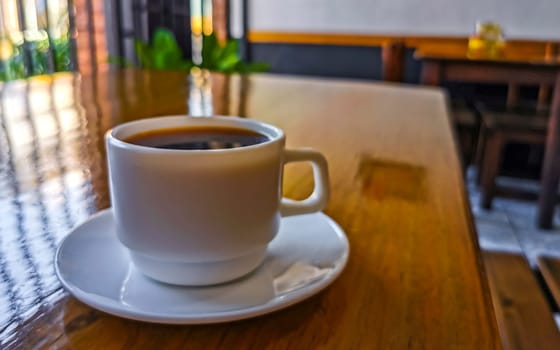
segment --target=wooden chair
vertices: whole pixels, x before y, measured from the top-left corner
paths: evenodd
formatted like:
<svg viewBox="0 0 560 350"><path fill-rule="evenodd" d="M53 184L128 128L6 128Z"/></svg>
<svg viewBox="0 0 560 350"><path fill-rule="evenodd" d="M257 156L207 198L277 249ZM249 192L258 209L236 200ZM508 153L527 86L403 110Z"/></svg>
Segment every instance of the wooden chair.
<svg viewBox="0 0 560 350"><path fill-rule="evenodd" d="M403 41L390 41L382 44L382 78L384 81L399 82L403 82L404 71L404 67L405 53L406 47Z"/></svg>
<svg viewBox="0 0 560 350"><path fill-rule="evenodd" d="M545 144L548 119L548 111L540 109L538 112L536 106L519 106L512 108L505 108L501 111L478 104L477 108L482 117L482 121L479 139L479 179L482 191L481 204L483 208L490 209L496 192L496 179L502 164L502 157L505 146L512 143L541 144Z"/></svg>
<svg viewBox="0 0 560 350"><path fill-rule="evenodd" d="M480 117L476 110L472 105L461 99L453 99L451 103L451 109L450 113L455 129L462 162L465 170L474 160L478 142L478 136L481 122Z"/></svg>

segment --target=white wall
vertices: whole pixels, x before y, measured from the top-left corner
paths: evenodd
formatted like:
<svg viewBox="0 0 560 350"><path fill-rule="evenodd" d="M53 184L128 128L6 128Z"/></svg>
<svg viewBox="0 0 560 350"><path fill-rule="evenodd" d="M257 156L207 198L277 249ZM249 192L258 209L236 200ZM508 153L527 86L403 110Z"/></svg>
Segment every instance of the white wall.
<svg viewBox="0 0 560 350"><path fill-rule="evenodd" d="M408 34L464 36L473 32L476 20L493 20L499 22L504 29L506 37L546 39L560 39L560 0L249 0L250 12L250 31L276 31L373 34Z"/></svg>

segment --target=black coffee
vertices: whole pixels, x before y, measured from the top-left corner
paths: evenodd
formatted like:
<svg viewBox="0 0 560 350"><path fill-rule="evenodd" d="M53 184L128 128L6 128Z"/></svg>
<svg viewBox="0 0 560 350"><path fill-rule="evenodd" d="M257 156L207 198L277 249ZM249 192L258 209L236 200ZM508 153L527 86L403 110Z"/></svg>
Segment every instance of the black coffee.
<svg viewBox="0 0 560 350"><path fill-rule="evenodd" d="M124 139L124 141L134 144L151 147L167 149L197 150L222 149L236 148L253 145L265 142L269 140L267 136L261 134L253 131L243 129L224 127L181 127L179 128L157 129L139 133Z"/></svg>

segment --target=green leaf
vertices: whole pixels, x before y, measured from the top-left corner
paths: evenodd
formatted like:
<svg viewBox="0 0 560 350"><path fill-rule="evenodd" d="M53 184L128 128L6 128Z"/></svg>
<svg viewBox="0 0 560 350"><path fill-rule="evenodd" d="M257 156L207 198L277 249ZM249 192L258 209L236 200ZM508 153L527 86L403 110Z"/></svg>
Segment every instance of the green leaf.
<svg viewBox="0 0 560 350"><path fill-rule="evenodd" d="M228 41L227 42L222 51L220 57L220 59L224 59L229 56L234 55L238 56L239 45L239 41L236 39L232 39Z"/></svg>
<svg viewBox="0 0 560 350"><path fill-rule="evenodd" d="M181 52L180 48L176 41L174 34L170 31L165 29L156 29L154 33L152 42L152 46L154 50L161 50L166 51Z"/></svg>
<svg viewBox="0 0 560 350"><path fill-rule="evenodd" d="M226 44L216 62L216 70L223 72L233 72L236 66L241 60L238 54L238 50L239 44L237 40L229 40Z"/></svg>
<svg viewBox="0 0 560 350"><path fill-rule="evenodd" d="M191 61L182 61L180 65L179 66L179 70L186 71L190 71L191 68L194 67L194 63Z"/></svg>
<svg viewBox="0 0 560 350"><path fill-rule="evenodd" d="M221 54L222 50L216 36L213 32L211 35L203 35L202 42L202 62L201 67L210 69L214 68L217 60Z"/></svg>
<svg viewBox="0 0 560 350"><path fill-rule="evenodd" d="M225 72L233 72L235 67L239 64L241 60L239 56L236 54L230 54L229 56L225 57L217 62L216 69L217 67L218 71Z"/></svg>
<svg viewBox="0 0 560 350"><path fill-rule="evenodd" d="M54 67L55 71L63 71L71 69L71 58L70 49L68 37L62 37L60 38L54 39L52 43L53 45L52 50L53 48Z"/></svg>
<svg viewBox="0 0 560 350"><path fill-rule="evenodd" d="M190 60L184 60L182 51L177 42L172 32L166 29L157 29L154 33L151 44L136 40L134 44L136 53L141 66L148 69L189 71L195 64ZM246 73L261 72L269 70L269 65L261 63L243 63L238 53L239 49L239 40L228 40L225 45L221 46L214 32L212 35L202 35L202 63L197 66L213 71L217 71L227 73ZM131 65L128 61L110 56L109 62L124 65Z"/></svg>
<svg viewBox="0 0 560 350"><path fill-rule="evenodd" d="M55 71L59 72L60 71L70 71L72 68L71 54L69 42L69 37L63 37L54 40L53 43Z"/></svg>
<svg viewBox="0 0 560 350"><path fill-rule="evenodd" d="M153 57L153 68L161 70L169 70L178 69L178 68L182 62L182 58L180 53L178 53L171 51L165 52L167 51L159 51L155 50L157 51L153 51L154 56Z"/></svg>
<svg viewBox="0 0 560 350"><path fill-rule="evenodd" d="M154 34L151 45L138 40L135 41L135 50L142 67L150 69L167 70L183 70L189 64L185 65L182 56L182 52L174 37L173 33L165 29L157 29Z"/></svg>
<svg viewBox="0 0 560 350"><path fill-rule="evenodd" d="M239 63L236 67L236 71L242 74L246 74L262 72L266 72L270 69L270 65L266 63L251 63L239 62Z"/></svg>
<svg viewBox="0 0 560 350"><path fill-rule="evenodd" d="M135 39L134 43L135 51L141 66L145 68L154 68L152 56L152 50L149 46L149 45L141 41Z"/></svg>

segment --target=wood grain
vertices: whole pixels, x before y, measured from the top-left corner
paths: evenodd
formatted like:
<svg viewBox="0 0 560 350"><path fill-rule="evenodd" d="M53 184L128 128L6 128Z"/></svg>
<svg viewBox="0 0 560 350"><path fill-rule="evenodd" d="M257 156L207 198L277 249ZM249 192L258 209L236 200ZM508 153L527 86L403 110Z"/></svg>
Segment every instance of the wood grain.
<svg viewBox="0 0 560 350"><path fill-rule="evenodd" d="M393 38L385 36L371 35L348 34L332 33L306 33L284 32L276 32L250 31L248 35L249 42L254 43L276 43L299 44L339 45L352 46L380 46L387 42L392 41ZM401 38L396 37L397 41Z"/></svg>
<svg viewBox="0 0 560 350"><path fill-rule="evenodd" d="M543 350L560 348L560 334L553 318L551 310L530 267L523 256L509 253L489 252L484 252L483 255L489 275L489 280L500 331L505 349L532 350Z"/></svg>
<svg viewBox="0 0 560 350"><path fill-rule="evenodd" d="M322 152L330 164L332 196L325 212L341 225L348 235L351 253L347 268L331 287L311 299L282 311L246 321L207 326L162 326L124 320L94 310L69 297L42 309L19 327L8 347L30 347L88 349L170 348L219 349L497 349L501 347L489 292L479 251L443 92L438 89L405 87L397 85L258 75L247 78L215 75L212 80L213 107L215 114L238 114L276 124L287 132L287 147L311 147ZM87 168L98 173L93 188L102 203L108 204L101 135L106 128L124 121L149 116L187 112L188 90L187 77L178 73L124 71L80 79L78 98L88 120L90 153L97 156L82 159ZM312 178L308 167L293 166L286 169L283 192L290 197L301 198L312 189Z"/></svg>
<svg viewBox="0 0 560 350"><path fill-rule="evenodd" d="M531 45L528 43L507 42L503 51L495 55L487 55L483 53L475 53L468 50L467 42L461 43L451 43L441 44L436 41L431 43L427 43L417 47L414 56L419 59L426 60L434 59L452 61L452 60L461 61L466 61L471 60L477 62L485 61L489 62L506 63L513 63L539 65L560 65L560 56L552 55L547 51L547 46L539 45Z"/></svg>
<svg viewBox="0 0 560 350"><path fill-rule="evenodd" d="M560 306L560 258L548 257L540 257L537 261L540 270L549 290L557 305Z"/></svg>
<svg viewBox="0 0 560 350"><path fill-rule="evenodd" d="M426 36L410 35L388 34L383 35L367 34L343 33L326 33L292 32L254 31L250 31L248 35L249 42L254 43L261 43L306 44L333 45L356 46L381 46L387 43L394 42L400 42L404 43L406 47L416 48L431 47L435 45L441 47L454 46L466 46L468 38L464 36ZM553 57L558 53L560 45L560 41L518 39L512 38L508 38L508 46L518 49L534 52L541 52L548 57Z"/></svg>

